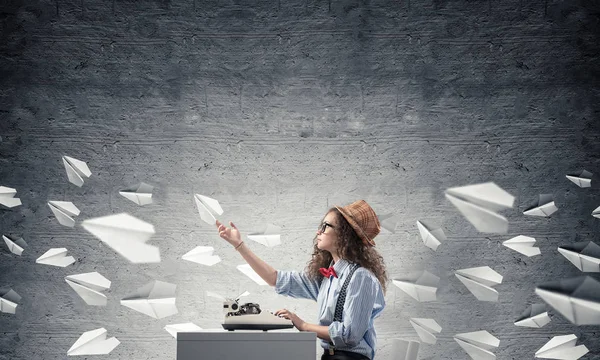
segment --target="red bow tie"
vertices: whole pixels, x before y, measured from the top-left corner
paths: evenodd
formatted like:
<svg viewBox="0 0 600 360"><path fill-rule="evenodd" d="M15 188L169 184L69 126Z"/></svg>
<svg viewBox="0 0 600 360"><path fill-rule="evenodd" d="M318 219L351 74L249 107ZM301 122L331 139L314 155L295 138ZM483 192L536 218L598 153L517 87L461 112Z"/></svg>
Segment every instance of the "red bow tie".
<svg viewBox="0 0 600 360"><path fill-rule="evenodd" d="M327 278L328 278L331 276L338 277L333 267L328 267L330 268L320 268L319 270L322 275Z"/></svg>

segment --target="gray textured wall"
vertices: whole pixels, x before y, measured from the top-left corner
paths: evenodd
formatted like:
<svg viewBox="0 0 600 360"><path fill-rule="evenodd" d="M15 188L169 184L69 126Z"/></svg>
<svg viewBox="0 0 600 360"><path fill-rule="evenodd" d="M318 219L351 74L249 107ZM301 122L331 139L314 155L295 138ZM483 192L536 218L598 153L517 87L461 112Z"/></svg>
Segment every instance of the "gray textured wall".
<svg viewBox="0 0 600 360"><path fill-rule="evenodd" d="M468 356L451 338L456 333L486 329L501 340L498 359L529 359L551 336L575 333L591 352L585 359L600 359L599 326L576 327L552 310L552 323L541 329L516 328L513 323L529 303L541 301L532 291L539 282L581 274L555 250L560 244L598 239L599 221L589 215L600 203L600 188L595 177L592 189L579 189L564 178L565 173L586 169L600 174L600 90L600 4L596 1L413 1L259 1L5 0L0 5L0 185L16 188L24 206L0 210L0 232L23 236L30 246L20 258L3 252L0 262L0 286L10 286L24 297L16 315L0 314L0 359L64 359L69 348L82 332L103 326L122 343L107 359L175 359L175 341L162 329L165 324L192 321L206 329L220 326L222 304L204 295L207 290L231 296L248 289L263 308L289 307L310 322L316 319L316 304L277 296L271 289L257 286L234 269L244 260L199 219L193 200L194 192L218 198L226 212L220 219L234 221L245 234L269 221L283 228L283 245L270 249L252 243L253 250L278 269L302 269L308 260L315 228L328 207L364 198L381 214L392 211L402 217L396 234L383 234L376 239L393 278L423 268L442 277L437 302L421 305L391 285L384 314L377 321L379 359L391 359L392 338L419 339L407 320L411 317L433 317L443 328L436 346L422 345L421 359L464 359ZM161 247L162 263L133 266L81 228L81 220L124 211L155 225L158 232L149 243ZM445 188L492 180L516 196L516 208L505 212L510 221L509 234L488 236L476 232L444 198ZM119 305L120 298L154 278L177 284L178 315L157 321ZM454 276L456 269L488 265L504 276L498 303L478 302ZM107 307L88 307L66 284L63 276L96 270L112 281ZM87 161L94 175L80 189L68 183L60 158L66 154ZM59 226L46 205L47 200L72 200L82 211L75 229ZM432 220L443 226L449 239L434 253L417 238L417 219ZM155 204L140 208L119 195L118 190L141 180L155 185ZM549 219L525 217L521 213L541 193L554 193L559 211ZM536 237L543 255L529 259L500 245L502 241L520 234ZM66 247L79 261L64 269L35 264L35 259L51 247ZM224 262L210 268L180 260L182 255L198 245L214 246Z"/></svg>

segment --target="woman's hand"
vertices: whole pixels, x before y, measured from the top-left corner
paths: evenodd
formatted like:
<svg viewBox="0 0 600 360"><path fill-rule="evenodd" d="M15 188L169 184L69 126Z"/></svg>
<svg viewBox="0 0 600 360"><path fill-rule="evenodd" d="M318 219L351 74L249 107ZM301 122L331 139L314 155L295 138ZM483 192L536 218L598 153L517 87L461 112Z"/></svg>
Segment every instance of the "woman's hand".
<svg viewBox="0 0 600 360"><path fill-rule="evenodd" d="M240 232L235 225L231 222L228 223L232 228L228 228L217 220L216 223L219 232L219 236L229 242L232 246L236 247L242 243L241 236Z"/></svg>
<svg viewBox="0 0 600 360"><path fill-rule="evenodd" d="M291 320L293 324L299 331L303 331L305 321L300 318L294 313L286 309L282 309L275 312L274 315L282 317Z"/></svg>

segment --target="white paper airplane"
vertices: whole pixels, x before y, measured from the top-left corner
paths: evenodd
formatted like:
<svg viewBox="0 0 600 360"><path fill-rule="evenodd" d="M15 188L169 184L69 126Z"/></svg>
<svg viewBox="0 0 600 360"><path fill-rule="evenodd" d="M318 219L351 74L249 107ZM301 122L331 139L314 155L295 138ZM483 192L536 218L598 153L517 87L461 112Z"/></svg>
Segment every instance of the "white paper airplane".
<svg viewBox="0 0 600 360"><path fill-rule="evenodd" d="M16 189L3 186L0 186L0 204L1 204L9 208L12 208L17 206L22 205L20 198L15 198L16 193Z"/></svg>
<svg viewBox="0 0 600 360"><path fill-rule="evenodd" d="M488 266L479 267L457 270L455 275L469 290L479 301L492 301L494 302L498 300L498 292L491 287L501 283L503 278L500 274L495 271Z"/></svg>
<svg viewBox="0 0 600 360"><path fill-rule="evenodd" d="M574 183L581 188L584 188L591 187L592 176L593 174L587 170L583 170L581 173L577 174L566 175L566 178L573 182Z"/></svg>
<svg viewBox="0 0 600 360"><path fill-rule="evenodd" d="M428 225L422 221L417 221L417 225L421 238L425 245L435 251L437 250L437 248L441 243L441 241L445 241L447 239L444 232L441 228L436 228Z"/></svg>
<svg viewBox="0 0 600 360"><path fill-rule="evenodd" d="M592 216L596 218L600 218L600 207L596 208L592 213Z"/></svg>
<svg viewBox="0 0 600 360"><path fill-rule="evenodd" d="M392 348L393 360L417 360L420 346L420 342L416 341L400 339L392 339Z"/></svg>
<svg viewBox="0 0 600 360"><path fill-rule="evenodd" d="M215 213L219 215L223 215L223 210L217 200L199 194L195 194L195 200L201 219L206 223L211 225L215 225L216 221Z"/></svg>
<svg viewBox="0 0 600 360"><path fill-rule="evenodd" d="M68 156L63 156L62 158L69 182L79 187L81 187L84 183L83 177L89 178L92 174L85 162L78 160Z"/></svg>
<svg viewBox="0 0 600 360"><path fill-rule="evenodd" d="M495 337L487 331L480 331L458 334L454 335L454 340L465 350L472 359L477 360L493 360L497 357L491 352L499 346L500 340Z"/></svg>
<svg viewBox="0 0 600 360"><path fill-rule="evenodd" d="M391 213L390 214L386 214L379 216L378 217L378 218L380 222L381 228L389 233L395 234L395 230L397 226L400 219L399 216L398 216Z"/></svg>
<svg viewBox="0 0 600 360"><path fill-rule="evenodd" d="M107 330L104 328L100 328L95 330L84 332L67 352L67 356L92 355L105 355L111 352L120 344L119 340L114 337L107 339Z"/></svg>
<svg viewBox="0 0 600 360"><path fill-rule="evenodd" d="M433 334L440 333L442 329L440 325L433 319L423 318L410 318L410 322L413 327L417 333L422 342L431 344L435 344L437 341L437 337Z"/></svg>
<svg viewBox="0 0 600 360"><path fill-rule="evenodd" d="M583 242L578 242L568 245L563 245L558 248L558 250L562 255L579 269L584 272L600 272L600 246L591 241L587 241Z"/></svg>
<svg viewBox="0 0 600 360"><path fill-rule="evenodd" d="M541 254L540 248L532 246L536 243L535 238L521 235L510 239L503 242L502 244L506 247L518 252L529 257Z"/></svg>
<svg viewBox="0 0 600 360"><path fill-rule="evenodd" d="M135 186L119 191L119 194L137 204L141 206L147 205L152 203L152 192L154 187L148 184L142 182Z"/></svg>
<svg viewBox="0 0 600 360"><path fill-rule="evenodd" d="M125 213L121 213L82 221L82 227L132 263L155 263L160 262L160 251L158 247L145 244L155 232L154 226L130 215Z"/></svg>
<svg viewBox="0 0 600 360"><path fill-rule="evenodd" d="M61 225L69 227L74 227L75 221L72 217L80 215L80 211L72 202L58 201L49 201L48 205L58 221Z"/></svg>
<svg viewBox="0 0 600 360"><path fill-rule="evenodd" d="M242 265L238 265L237 268L238 270L255 282L259 285L268 285L268 283L263 280L250 266L249 264L244 264Z"/></svg>
<svg viewBox="0 0 600 360"><path fill-rule="evenodd" d="M577 338L573 333L569 335L559 336L554 337L535 353L536 358L554 359L573 360L577 360L589 352L589 351L585 345L576 346Z"/></svg>
<svg viewBox="0 0 600 360"><path fill-rule="evenodd" d="M589 276L580 276L577 277L554 281L542 284L536 287L535 293L556 310L574 324L579 325L600 325L600 282Z"/></svg>
<svg viewBox="0 0 600 360"><path fill-rule="evenodd" d="M9 288L0 288L0 312L5 313L11 314L15 314L18 306L18 302L21 300L21 296L13 290Z"/></svg>
<svg viewBox="0 0 600 360"><path fill-rule="evenodd" d="M548 217L558 210L558 209L555 205L552 194L540 194L537 205L534 206L523 212L524 215Z"/></svg>
<svg viewBox="0 0 600 360"><path fill-rule="evenodd" d="M189 261L208 266L211 266L220 262L221 258L217 255L213 254L215 248L208 246L198 246L182 256L183 260Z"/></svg>
<svg viewBox="0 0 600 360"><path fill-rule="evenodd" d="M488 233L506 233L508 230L508 220L495 212L505 209L512 208L514 201L514 197L493 182L485 183L452 188L446 190L445 196L479 232Z"/></svg>
<svg viewBox="0 0 600 360"><path fill-rule="evenodd" d="M26 242L25 242L23 238L19 238L6 235L3 235L2 237L10 252L15 254L19 256L21 256L24 250L24 248L28 246Z"/></svg>
<svg viewBox="0 0 600 360"><path fill-rule="evenodd" d="M158 319L173 315L178 313L175 296L176 285L160 281L151 281L139 289L134 293L121 300L121 305L125 306L149 316Z"/></svg>
<svg viewBox="0 0 600 360"><path fill-rule="evenodd" d="M88 305L97 306L106 306L107 302L107 297L100 292L110 288L111 282L103 276L97 272L92 272L90 273L86 273L74 275L70 275L65 278L65 280L69 286L75 290L79 295Z"/></svg>
<svg viewBox="0 0 600 360"><path fill-rule="evenodd" d="M521 316L514 324L515 326L536 328L540 328L548 324L551 320L546 309L546 304L532 304Z"/></svg>
<svg viewBox="0 0 600 360"><path fill-rule="evenodd" d="M281 244L281 235L280 237L281 228L272 224L268 224L265 230L261 232L247 235L247 238L268 247L273 247Z"/></svg>
<svg viewBox="0 0 600 360"><path fill-rule="evenodd" d="M426 271L420 271L410 274L405 278L393 280L393 284L417 301L422 302L436 301L437 286L439 282L440 278Z"/></svg>
<svg viewBox="0 0 600 360"><path fill-rule="evenodd" d="M166 325L164 328L168 333L176 339L177 339L177 335L178 333L187 332L193 332L202 331L202 328L193 323L189 322L189 323L174 324Z"/></svg>
<svg viewBox="0 0 600 360"><path fill-rule="evenodd" d="M37 259L36 258L36 263L60 267L64 267L68 266L72 264L76 261L74 257L67 255L68 250L65 248L51 248L45 253Z"/></svg>

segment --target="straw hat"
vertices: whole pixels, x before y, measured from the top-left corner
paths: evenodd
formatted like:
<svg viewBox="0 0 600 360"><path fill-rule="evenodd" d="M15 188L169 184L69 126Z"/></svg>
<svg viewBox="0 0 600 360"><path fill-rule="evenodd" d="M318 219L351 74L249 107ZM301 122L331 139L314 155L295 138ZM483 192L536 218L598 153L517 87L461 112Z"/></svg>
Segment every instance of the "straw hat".
<svg viewBox="0 0 600 360"><path fill-rule="evenodd" d="M343 207L335 206L349 223L362 240L365 245L375 246L374 238L380 233L380 223L376 214L372 208L363 200L359 200Z"/></svg>

